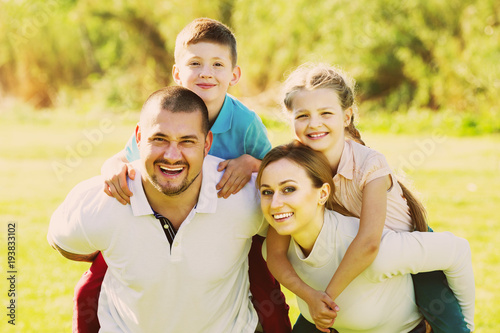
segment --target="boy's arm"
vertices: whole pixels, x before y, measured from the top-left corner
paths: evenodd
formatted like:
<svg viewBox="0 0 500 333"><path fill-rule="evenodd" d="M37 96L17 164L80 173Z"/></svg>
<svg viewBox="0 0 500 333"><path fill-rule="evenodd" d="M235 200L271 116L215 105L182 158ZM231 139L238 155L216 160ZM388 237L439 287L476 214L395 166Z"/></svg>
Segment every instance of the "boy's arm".
<svg viewBox="0 0 500 333"><path fill-rule="evenodd" d="M246 154L234 159L230 159L220 162L218 167L218 171L225 171L220 181L217 185L216 188L218 192L218 197L228 198L231 194L235 194L243 188L250 180L253 172L258 172L261 162L262 161L250 155Z"/></svg>
<svg viewBox="0 0 500 333"><path fill-rule="evenodd" d="M378 252L385 222L387 206L387 190L392 185L390 176L386 175L375 179L366 184L363 191L359 231L347 250L339 266L326 289L326 293L334 300L340 295L345 288L375 260Z"/></svg>
<svg viewBox="0 0 500 333"><path fill-rule="evenodd" d="M115 198L124 205L130 202L130 198L133 194L128 187L127 180L127 176L131 179L135 179L135 171L133 167L126 158L125 150L123 150L106 160L101 169L101 173L105 179L104 192L108 195Z"/></svg>
<svg viewBox="0 0 500 333"><path fill-rule="evenodd" d="M220 197L228 198L231 194L235 194L248 183L253 172L258 172L262 159L272 147L267 135L266 129L259 117L252 111L251 116L238 125L244 126L239 130L244 130L244 133L240 140L241 144L239 152L232 152L241 155L237 158L224 161L219 164L218 171L226 170L221 180L217 185L218 195Z"/></svg>
<svg viewBox="0 0 500 333"><path fill-rule="evenodd" d="M330 332L328 328L332 326L337 315L338 307L328 295L322 291L316 290L305 283L297 274L287 257L287 253L290 241L290 236L281 236L271 227L269 227L266 241L267 243L267 264L270 271L273 275L281 284L303 300L308 304L310 314L319 330L325 332Z"/></svg>

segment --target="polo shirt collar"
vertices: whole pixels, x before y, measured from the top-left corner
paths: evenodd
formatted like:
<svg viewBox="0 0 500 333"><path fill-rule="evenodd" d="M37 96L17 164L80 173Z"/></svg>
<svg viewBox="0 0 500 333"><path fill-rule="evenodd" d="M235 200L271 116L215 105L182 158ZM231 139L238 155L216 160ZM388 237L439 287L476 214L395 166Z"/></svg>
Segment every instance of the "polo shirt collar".
<svg viewBox="0 0 500 333"><path fill-rule="evenodd" d="M228 94L226 94L224 102L220 111L214 123L211 128L211 131L215 134L224 133L230 130L233 116L233 109L235 109L231 107L231 99Z"/></svg>
<svg viewBox="0 0 500 333"><path fill-rule="evenodd" d="M136 171L135 179L133 180L127 177L127 182L129 187L134 195L130 199L130 203L132 210L134 216L150 215L154 213L148 201L143 188L142 179L140 171L140 167L137 163L133 163L134 167Z"/></svg>
<svg viewBox="0 0 500 333"><path fill-rule="evenodd" d="M354 163L354 154L353 154L351 145L348 142L348 140L345 140L344 144L344 148L341 157L337 171L338 172L336 173L341 175L347 179L351 180L353 179Z"/></svg>
<svg viewBox="0 0 500 333"><path fill-rule="evenodd" d="M218 160L211 155L207 155L204 160L202 171L202 182L197 204L196 203L195 209L197 213L215 213L216 211L218 198L217 193L216 187L218 179L217 175L220 175L217 171Z"/></svg>
<svg viewBox="0 0 500 333"><path fill-rule="evenodd" d="M202 170L202 183L197 203L194 209L197 213L215 213L217 206L217 193L216 189L217 179L217 167L218 161L212 161L213 157L209 155L207 155L203 164ZM147 199L142 183L142 179L140 171L140 167L138 163L133 163L136 173L135 180L127 179L129 187L134 194L130 199L132 210L134 216L151 215L153 211Z"/></svg>

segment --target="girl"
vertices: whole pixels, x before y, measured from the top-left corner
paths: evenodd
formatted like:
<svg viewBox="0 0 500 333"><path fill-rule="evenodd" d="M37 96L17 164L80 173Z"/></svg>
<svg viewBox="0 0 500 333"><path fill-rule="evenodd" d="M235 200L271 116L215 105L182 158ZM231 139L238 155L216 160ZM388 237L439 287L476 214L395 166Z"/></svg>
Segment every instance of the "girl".
<svg viewBox="0 0 500 333"><path fill-rule="evenodd" d="M343 333L425 332L425 323L415 304L411 273L441 269L445 271L449 283L458 299L469 325L473 330L474 302L474 284L470 248L467 241L447 233L396 232L384 229L379 251L373 263L356 278L349 285L337 299L341 309L333 327ZM331 278L332 274L339 266L356 236L360 227L359 219L342 215L329 209L338 210L338 205L329 194L334 187L330 165L324 156L301 144L291 144L273 148L263 160L256 181L261 194L261 207L265 217L273 228L281 235L290 235L292 240L286 254L301 278L313 288L324 289ZM294 327L294 332L316 332L307 306L303 300L297 299L302 314Z"/></svg>
<svg viewBox="0 0 500 333"><path fill-rule="evenodd" d="M353 122L355 109L353 85L341 71L326 65L306 65L300 67L289 76L285 83L285 107L291 113L296 136L304 144L324 154L327 158L334 176L332 195L337 204L346 208L351 215L360 218L359 230L324 293L312 289L301 281L286 258L289 241L289 237L279 236L271 227L268 234L269 245L268 265L272 273L282 284L308 303L312 317L318 328L325 332L334 320L324 317L325 309L360 274L372 264L378 252L384 227L398 232L411 231L427 231L424 208L406 188L396 180L383 155L365 146ZM427 275L414 277L417 304L436 333L455 332L469 332L457 303L448 287L443 283L444 277L441 272L434 272Z"/></svg>

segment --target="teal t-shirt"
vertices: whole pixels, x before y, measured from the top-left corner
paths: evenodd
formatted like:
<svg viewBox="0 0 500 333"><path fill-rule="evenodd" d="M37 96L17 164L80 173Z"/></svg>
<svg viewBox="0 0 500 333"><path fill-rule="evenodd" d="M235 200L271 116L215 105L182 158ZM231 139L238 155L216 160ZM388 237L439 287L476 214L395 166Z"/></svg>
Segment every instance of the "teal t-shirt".
<svg viewBox="0 0 500 333"><path fill-rule="evenodd" d="M213 136L213 142L209 154L224 159L234 159L244 154L248 154L256 158L261 160L271 148L271 144L267 136L267 131L261 120L256 113L250 110L233 96L227 94L220 112L215 121L211 129ZM131 162L139 159L140 157L135 135L132 135L125 148L127 160Z"/></svg>

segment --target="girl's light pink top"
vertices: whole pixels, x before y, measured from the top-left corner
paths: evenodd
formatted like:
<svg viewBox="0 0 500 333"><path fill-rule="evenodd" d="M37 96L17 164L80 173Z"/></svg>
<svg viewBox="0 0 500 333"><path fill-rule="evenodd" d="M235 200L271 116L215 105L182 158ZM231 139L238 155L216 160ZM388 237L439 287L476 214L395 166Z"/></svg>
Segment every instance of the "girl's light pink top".
<svg viewBox="0 0 500 333"><path fill-rule="evenodd" d="M413 231L413 227L409 213L409 209L406 200L403 196L401 187L383 155L379 152L350 140L346 140L337 172L333 179L335 188L334 191L335 197L338 201L342 205L358 218L360 217L362 204L362 195L365 185L375 179L389 174L392 180L392 185L387 194L387 211L385 227L397 231Z"/></svg>

